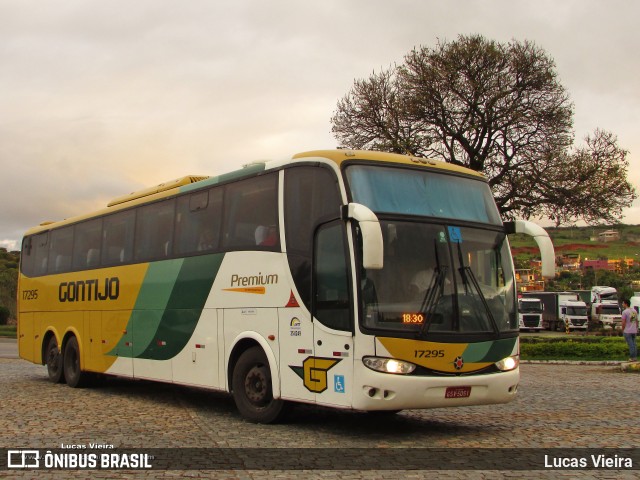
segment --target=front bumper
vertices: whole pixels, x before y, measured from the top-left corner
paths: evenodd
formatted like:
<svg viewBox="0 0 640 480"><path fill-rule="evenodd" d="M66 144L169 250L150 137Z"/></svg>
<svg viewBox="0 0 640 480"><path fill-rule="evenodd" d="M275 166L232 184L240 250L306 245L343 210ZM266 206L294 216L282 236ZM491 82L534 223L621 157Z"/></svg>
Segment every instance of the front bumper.
<svg viewBox="0 0 640 480"><path fill-rule="evenodd" d="M368 369L357 360L354 370L354 383L353 408L357 410L386 410L419 409L505 403L512 401L516 396L519 380L519 368L506 372L484 374L453 376L422 376L385 374ZM471 387L470 396L462 398L445 398L447 387Z"/></svg>

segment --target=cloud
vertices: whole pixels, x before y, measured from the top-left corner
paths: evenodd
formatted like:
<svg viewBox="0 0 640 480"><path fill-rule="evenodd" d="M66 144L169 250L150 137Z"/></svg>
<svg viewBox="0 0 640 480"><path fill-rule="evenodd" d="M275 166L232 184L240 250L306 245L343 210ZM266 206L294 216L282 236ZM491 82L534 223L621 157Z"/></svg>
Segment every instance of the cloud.
<svg viewBox="0 0 640 480"><path fill-rule="evenodd" d="M378 0L327 1L313 4L286 0L240 0L232 2L148 0L128 1L69 0L45 3L26 0L0 3L0 165L8 174L0 193L0 238L19 239L25 229L44 221L64 218L104 206L113 197L187 174L219 174L256 159L278 158L303 150L336 147L328 122L336 104L356 80L402 60L415 45L435 45L438 38L453 40L460 34L478 33L500 41L532 39L555 58L559 75L575 102L578 139L599 127L618 133L620 144L629 150L633 178L640 178L638 128L638 63L633 61L640 46L635 24L640 8L635 2L564 1L521 2ZM627 220L640 224L640 209L633 208Z"/></svg>

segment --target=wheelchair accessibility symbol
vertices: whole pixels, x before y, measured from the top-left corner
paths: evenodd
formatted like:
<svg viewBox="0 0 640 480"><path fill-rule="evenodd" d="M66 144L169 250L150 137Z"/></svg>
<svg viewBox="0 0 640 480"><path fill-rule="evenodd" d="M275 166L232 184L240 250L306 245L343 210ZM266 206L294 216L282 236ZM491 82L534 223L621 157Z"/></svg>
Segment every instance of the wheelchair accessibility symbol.
<svg viewBox="0 0 640 480"><path fill-rule="evenodd" d="M344 375L334 375L334 391L337 393L345 393L345 386Z"/></svg>

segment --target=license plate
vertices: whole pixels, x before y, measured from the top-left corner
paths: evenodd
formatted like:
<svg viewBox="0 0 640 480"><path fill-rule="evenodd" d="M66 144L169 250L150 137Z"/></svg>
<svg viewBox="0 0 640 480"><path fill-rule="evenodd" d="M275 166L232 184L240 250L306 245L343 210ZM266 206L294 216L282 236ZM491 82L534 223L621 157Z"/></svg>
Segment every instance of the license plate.
<svg viewBox="0 0 640 480"><path fill-rule="evenodd" d="M445 398L465 398L470 397L471 391L471 386L463 386L461 387L447 387L445 393Z"/></svg>

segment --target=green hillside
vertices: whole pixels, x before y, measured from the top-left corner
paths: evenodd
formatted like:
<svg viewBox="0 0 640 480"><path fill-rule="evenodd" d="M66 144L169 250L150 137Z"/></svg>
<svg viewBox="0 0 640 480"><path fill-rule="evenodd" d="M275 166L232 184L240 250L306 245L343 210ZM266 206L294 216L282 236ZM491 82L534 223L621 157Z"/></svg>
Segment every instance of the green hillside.
<svg viewBox="0 0 640 480"><path fill-rule="evenodd" d="M16 319L16 303L17 283L19 259L19 252L9 252L4 248L0 248L0 325L6 323L7 319Z"/></svg>
<svg viewBox="0 0 640 480"><path fill-rule="evenodd" d="M552 240L556 255L579 254L581 261L602 259L611 260L634 259L634 265L630 267L624 265L621 272L588 269L575 271L561 271L556 278L545 283L545 289L552 291L577 290L589 289L595 285L607 285L617 288L621 296L627 297L640 290L640 225L614 225L616 226L595 227L546 228ZM530 236L520 235L510 235L510 242L516 268L525 269L530 268L530 259L539 259L539 252L534 240ZM620 235L619 241L605 242L598 241L598 234L606 230L616 230Z"/></svg>
<svg viewBox="0 0 640 480"><path fill-rule="evenodd" d="M594 227L546 228L551 238L557 255L572 253L579 254L582 259L616 259L633 258L640 262L640 225L615 225L617 226ZM510 241L514 258L519 260L539 257L535 242L531 237L524 235L510 235ZM617 230L620 234L620 240L604 243L593 239L597 239L599 233L607 230Z"/></svg>

